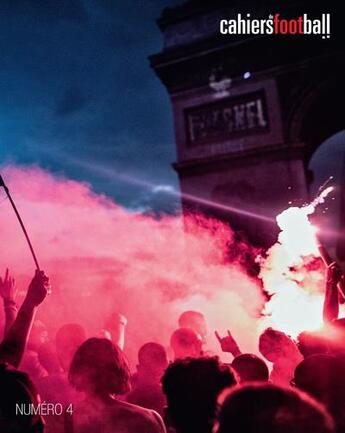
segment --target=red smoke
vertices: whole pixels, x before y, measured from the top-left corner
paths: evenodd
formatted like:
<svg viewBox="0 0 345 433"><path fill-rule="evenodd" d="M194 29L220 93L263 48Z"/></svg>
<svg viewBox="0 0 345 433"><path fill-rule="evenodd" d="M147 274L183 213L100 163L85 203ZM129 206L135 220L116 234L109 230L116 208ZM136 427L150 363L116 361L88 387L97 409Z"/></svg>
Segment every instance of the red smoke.
<svg viewBox="0 0 345 433"><path fill-rule="evenodd" d="M263 298L256 282L247 276L237 263L228 263L229 249L236 248L231 230L219 222L211 221L201 228L194 217L189 217L187 233L181 217L166 216L160 219L132 213L119 206L107 197L95 194L88 185L56 177L36 167L26 168L6 165L2 173L28 229L41 266L51 278L53 292L41 307L39 317L53 332L63 324L71 321L81 323L90 335L96 335L102 327L105 318L111 311L120 311L128 317L126 351L133 362L138 346L151 339L168 345L169 337L176 324L178 315L185 309L201 309L208 319L211 331L217 328L221 332L229 328L239 339L244 349L254 351L257 339L257 316L263 305ZM0 215L1 220L0 233L3 251L0 260L1 273L8 265L20 289L25 289L34 271L33 262L17 221L5 196L1 192ZM210 333L210 345L216 346L212 333Z"/></svg>

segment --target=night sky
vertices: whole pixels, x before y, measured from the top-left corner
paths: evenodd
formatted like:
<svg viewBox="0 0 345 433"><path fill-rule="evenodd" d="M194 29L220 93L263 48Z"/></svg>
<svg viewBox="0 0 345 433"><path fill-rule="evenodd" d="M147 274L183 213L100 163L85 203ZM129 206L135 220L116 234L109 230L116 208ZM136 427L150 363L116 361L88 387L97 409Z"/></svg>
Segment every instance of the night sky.
<svg viewBox="0 0 345 433"><path fill-rule="evenodd" d="M182 2L169 0L0 0L0 49L1 55L0 78L0 163L36 164L50 171L70 178L89 182L95 191L105 193L132 210L145 211L152 209L173 212L179 207L179 200L168 192L178 189L177 178L170 164L175 160L175 148L170 104L166 90L149 66L148 56L162 50L163 37L155 22L164 8ZM314 161L316 188L334 168L333 161L342 161L337 155L339 146L321 154L319 163ZM344 148L343 136L340 146Z"/></svg>
<svg viewBox="0 0 345 433"><path fill-rule="evenodd" d="M170 104L166 90L149 66L148 56L162 50L163 37L155 22L164 7L173 5L179 2L166 0L30 0L0 0L0 48L1 56L0 79L0 163L36 164L50 171L70 178L89 182L95 191L110 195L118 202L134 210L161 208L172 212L178 201L163 192L177 187L177 178L170 165L176 158Z"/></svg>

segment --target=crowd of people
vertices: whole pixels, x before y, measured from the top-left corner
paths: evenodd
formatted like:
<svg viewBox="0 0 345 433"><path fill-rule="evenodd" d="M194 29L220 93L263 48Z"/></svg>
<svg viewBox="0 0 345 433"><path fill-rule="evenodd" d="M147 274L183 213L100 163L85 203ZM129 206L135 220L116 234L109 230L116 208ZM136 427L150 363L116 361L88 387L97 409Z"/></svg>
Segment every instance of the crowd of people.
<svg viewBox="0 0 345 433"><path fill-rule="evenodd" d="M344 320L338 318L340 296L337 286L342 276L334 262L328 269L324 306L324 328L316 332L302 332L296 341L279 330L268 328L260 335L257 354L242 352L240 345L228 330L225 337L214 331L224 356L223 362L208 350L207 345L209 331L206 318L198 311L182 312L171 335L169 349L161 342L148 342L138 349L138 361L135 372L130 370L125 354L125 332L127 319L119 313L107 320L101 336L88 338L82 326L76 323L66 323L57 331L54 339L48 338L44 324L35 319L37 309L44 300L49 290L49 280L43 271L36 271L19 311L15 299L15 282L7 270L0 282L0 292L4 305L4 336L0 346L0 432L9 433L273 433L345 433L345 337Z"/></svg>

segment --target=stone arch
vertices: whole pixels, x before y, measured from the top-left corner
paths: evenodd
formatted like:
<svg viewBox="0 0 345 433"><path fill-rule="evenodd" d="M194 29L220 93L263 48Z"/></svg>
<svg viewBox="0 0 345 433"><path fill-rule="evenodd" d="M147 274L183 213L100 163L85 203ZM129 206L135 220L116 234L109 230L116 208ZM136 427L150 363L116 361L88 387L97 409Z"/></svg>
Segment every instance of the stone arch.
<svg viewBox="0 0 345 433"><path fill-rule="evenodd" d="M288 117L288 138L290 142L299 143L303 144L305 164L307 166L311 157L322 143L328 138L340 131L345 129L345 116L344 112L345 96L345 81L338 75L329 77L318 83L314 82L305 87L299 98L293 106Z"/></svg>

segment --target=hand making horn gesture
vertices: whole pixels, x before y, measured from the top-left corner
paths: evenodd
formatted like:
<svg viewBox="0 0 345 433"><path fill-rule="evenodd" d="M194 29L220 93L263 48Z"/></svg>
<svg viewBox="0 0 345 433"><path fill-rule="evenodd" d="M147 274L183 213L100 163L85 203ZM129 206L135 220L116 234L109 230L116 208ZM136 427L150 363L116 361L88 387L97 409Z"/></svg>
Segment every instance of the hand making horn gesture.
<svg viewBox="0 0 345 433"><path fill-rule="evenodd" d="M236 341L229 330L227 330L227 336L224 337L220 337L219 333L215 330L215 335L220 345L223 352L230 353L235 357L241 354L241 352L238 345Z"/></svg>

